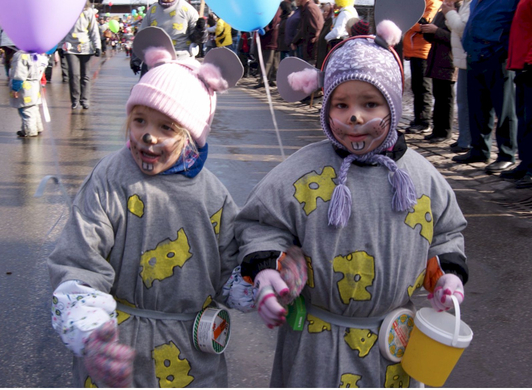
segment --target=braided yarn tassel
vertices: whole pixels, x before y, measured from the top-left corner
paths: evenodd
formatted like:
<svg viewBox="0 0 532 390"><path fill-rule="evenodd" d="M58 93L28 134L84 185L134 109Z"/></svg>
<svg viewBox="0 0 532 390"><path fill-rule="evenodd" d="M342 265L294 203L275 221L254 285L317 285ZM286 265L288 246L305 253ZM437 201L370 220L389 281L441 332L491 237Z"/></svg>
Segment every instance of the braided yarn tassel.
<svg viewBox="0 0 532 390"><path fill-rule="evenodd" d="M416 193L414 184L411 178L406 171L397 168L392 174L391 172L390 182L394 190L392 198L392 209L395 211L405 211L417 204Z"/></svg>
<svg viewBox="0 0 532 390"><path fill-rule="evenodd" d="M340 171L339 183L334 190L328 210L328 215L329 225L333 225L337 228L341 228L346 226L351 214L352 198L349 188L345 184L347 176L347 172L352 162L356 156L351 154L344 159L341 166Z"/></svg>

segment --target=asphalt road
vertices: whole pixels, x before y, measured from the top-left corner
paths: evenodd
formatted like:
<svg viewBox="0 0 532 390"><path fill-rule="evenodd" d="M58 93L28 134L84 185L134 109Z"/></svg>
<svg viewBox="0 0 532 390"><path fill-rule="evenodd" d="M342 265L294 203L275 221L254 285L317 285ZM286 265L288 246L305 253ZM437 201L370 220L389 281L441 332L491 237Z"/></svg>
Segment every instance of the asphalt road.
<svg viewBox="0 0 532 390"><path fill-rule="evenodd" d="M125 104L130 89L137 79L129 70L128 60L122 51L105 59L93 59L92 101L90 110L71 111L67 85L61 82L59 68L55 68L52 83L47 86L46 93L52 120L40 138L18 139L15 134L21 124L17 111L9 106L5 74L0 76L0 287L0 352L0 387L71 387L71 356L51 328L49 311L51 292L45 260L69 213L68 204L84 178L100 158L124 145ZM532 335L526 328L532 312L528 299L531 295L532 219L520 218L495 202L491 192L453 177L451 181L469 225L464 233L471 275L462 309L462 318L475 332L474 338L444 387L530 387L528 376ZM254 185L272 168L282 160L280 148L268 106L245 88L237 88L219 97L218 109L209 142L210 152L207 167L216 174L231 192L236 202L241 206ZM268 387L276 333L264 327L255 313L243 314L231 311L234 325L227 355L230 370L229 387ZM287 156L306 144L323 138L318 122L300 108L295 111L275 110L284 152ZM50 179L41 198L33 196L41 181L47 174L60 178L60 185ZM424 297L418 297L419 304L427 305Z"/></svg>

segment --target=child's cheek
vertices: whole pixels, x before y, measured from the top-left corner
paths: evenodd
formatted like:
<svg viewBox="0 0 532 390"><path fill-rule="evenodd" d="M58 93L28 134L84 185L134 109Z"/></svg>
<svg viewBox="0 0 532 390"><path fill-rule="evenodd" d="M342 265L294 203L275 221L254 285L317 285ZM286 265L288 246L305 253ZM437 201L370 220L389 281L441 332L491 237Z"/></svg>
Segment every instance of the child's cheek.
<svg viewBox="0 0 532 390"><path fill-rule="evenodd" d="M180 142L178 139L171 139L164 141L164 144L166 145L162 146L167 150L168 153L172 155L179 154L181 153L181 150L178 150L178 149Z"/></svg>

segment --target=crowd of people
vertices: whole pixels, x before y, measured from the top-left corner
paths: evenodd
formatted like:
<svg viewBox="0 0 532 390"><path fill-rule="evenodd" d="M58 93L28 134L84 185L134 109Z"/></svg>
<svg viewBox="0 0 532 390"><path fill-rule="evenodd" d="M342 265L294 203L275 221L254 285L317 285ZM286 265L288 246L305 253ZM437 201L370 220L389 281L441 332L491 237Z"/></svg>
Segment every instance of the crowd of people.
<svg viewBox="0 0 532 390"><path fill-rule="evenodd" d="M532 102L530 98L530 64L532 55L527 48L532 40L531 27L524 21L530 14L530 3L525 0L513 0L505 3L505 9L500 9L498 1L456 0L426 0L424 12L418 23L405 32L402 41L402 57L409 63L414 116L405 134L423 134L426 141L437 145L451 140L454 122L458 121L458 140L448 145L451 152L456 153L452 160L457 163L484 163L487 174L498 174L502 179L515 180L516 188L532 188ZM260 36L270 87L275 86L275 76L280 59L295 55L320 69L328 53L335 45L352 36L368 34L372 29L370 23L359 16L352 0L286 0L281 3L278 13ZM497 145L497 158L491 162L492 136L494 131ZM265 87L261 75L255 88ZM316 91L313 98L319 98L322 92ZM516 165L517 157L521 162Z"/></svg>
<svg viewBox="0 0 532 390"><path fill-rule="evenodd" d="M531 2L526 0L515 0L506 2L469 0L457 1L427 0L423 18L406 33L403 41L405 59L410 61L412 91L414 98L414 118L405 133L410 134L430 133L423 138L432 143L442 143L451 137L452 125L455 118L454 108L456 103L459 135L457 141L450 145L450 150L458 154L451 159L457 163L484 163L487 174L499 173L502 179L516 180L515 188L532 188L532 130L531 125L532 101L523 99L530 91L528 68L532 56L527 48L532 40L532 29L524 20L530 16ZM498 150L496 160L490 162L493 131L495 133ZM522 162L515 166L517 155Z"/></svg>
<svg viewBox="0 0 532 390"><path fill-rule="evenodd" d="M269 328L280 326L271 383L275 387L405 387L422 385L384 355L377 342L382 321L397 309L412 309L412 291L424 286L433 309L444 311L463 301L469 275L462 232L467 224L449 184L429 162L408 146L408 134L423 134L433 144L449 141L453 127L455 99L458 103L459 139L452 147L455 163L489 163L494 125L499 157L484 170L516 181L516 188L532 188L532 64L532 0L427 0L424 15L409 31L403 32L391 21L382 21L376 26L359 16L354 0L283 0L271 22L257 31L238 31L213 13L205 18L185 0L160 0L151 6L136 31L126 29L112 37L97 19L89 3L58 49L66 60L72 109L89 109L90 95L89 60L106 51L107 43L127 41L143 46L130 55L130 69L141 78L133 87L125 107L127 144L98 163L79 190L65 228L47 262L53 289L52 325L73 355L76 386L157 387L227 387L227 369L224 354L208 354L196 345L192 335L203 312L219 303L245 311L255 309ZM287 82L293 91L321 94L320 124L327 138L301 149L264 176L240 210L223 184L203 165L208 156L208 139L216 108L216 94L234 86L242 76L249 76L261 56L266 73L256 72L257 88L276 87L276 75L281 59L293 56L309 63L309 68L292 74ZM56 49L43 55L18 51L11 57L10 82L12 104L19 109L23 124L19 137L36 137L43 128L37 108L42 75ZM403 60L410 61L414 110L413 122L404 134L397 128L403 112ZM288 305L295 297L302 298L308 314L303 332L287 321ZM403 41L403 59L394 50ZM205 57L216 46L232 50L217 50ZM521 163L515 166L517 150Z"/></svg>

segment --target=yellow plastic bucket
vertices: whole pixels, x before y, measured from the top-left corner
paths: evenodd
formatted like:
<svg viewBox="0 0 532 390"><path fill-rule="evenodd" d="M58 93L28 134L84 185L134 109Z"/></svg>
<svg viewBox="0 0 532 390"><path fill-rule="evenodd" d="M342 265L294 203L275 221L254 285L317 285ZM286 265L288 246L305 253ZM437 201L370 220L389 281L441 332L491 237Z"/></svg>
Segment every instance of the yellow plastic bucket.
<svg viewBox="0 0 532 390"><path fill-rule="evenodd" d="M414 328L411 333L401 364L405 371L413 378L427 385L434 387L440 387L444 384L463 352L469 345L473 337L473 333L470 327L460 319L460 308L456 298L452 296L455 308L455 316L445 312L438 312L431 308L423 308L418 311L414 319Z"/></svg>

